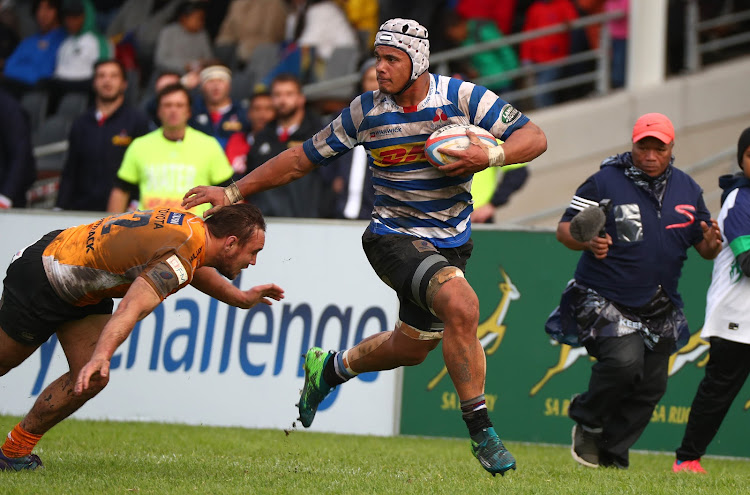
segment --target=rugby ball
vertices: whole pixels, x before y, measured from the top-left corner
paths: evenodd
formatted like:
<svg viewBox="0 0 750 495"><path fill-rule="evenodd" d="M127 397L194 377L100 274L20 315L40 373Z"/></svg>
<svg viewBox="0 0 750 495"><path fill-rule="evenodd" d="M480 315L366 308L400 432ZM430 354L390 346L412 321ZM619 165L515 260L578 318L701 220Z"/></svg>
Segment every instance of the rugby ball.
<svg viewBox="0 0 750 495"><path fill-rule="evenodd" d="M425 144L425 154L427 159L433 166L438 167L448 164L457 160L457 158L439 152L438 149L446 149L463 150L469 147L470 143L469 137L466 135L466 131L470 130L476 134L480 141L491 147L498 145L496 138L488 131L480 127L469 124L453 124L442 127L431 134Z"/></svg>

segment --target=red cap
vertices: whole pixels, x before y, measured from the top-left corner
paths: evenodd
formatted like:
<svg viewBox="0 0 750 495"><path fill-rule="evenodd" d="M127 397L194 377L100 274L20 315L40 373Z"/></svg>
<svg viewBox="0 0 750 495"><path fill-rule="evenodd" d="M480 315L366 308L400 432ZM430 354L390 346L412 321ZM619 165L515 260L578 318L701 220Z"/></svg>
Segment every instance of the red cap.
<svg viewBox="0 0 750 495"><path fill-rule="evenodd" d="M632 141L635 143L646 137L652 136L667 144L673 141L675 134L673 125L667 116L659 113L649 113L640 117L636 122L633 129Z"/></svg>

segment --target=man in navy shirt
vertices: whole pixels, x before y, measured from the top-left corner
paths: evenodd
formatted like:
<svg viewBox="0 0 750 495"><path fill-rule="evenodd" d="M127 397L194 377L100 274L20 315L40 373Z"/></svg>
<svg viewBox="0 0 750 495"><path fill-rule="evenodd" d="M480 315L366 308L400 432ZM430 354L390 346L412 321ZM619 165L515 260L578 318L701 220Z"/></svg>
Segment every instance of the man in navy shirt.
<svg viewBox="0 0 750 495"><path fill-rule="evenodd" d="M652 112L639 118L633 129L632 150L603 160L599 171L588 178L578 189L557 227L557 239L569 249L583 251L573 280L564 291L559 308L554 311L547 323L547 331L560 342L584 346L597 361L593 366L588 390L573 398L567 414L574 420L572 454L576 461L588 467L611 466L624 469L629 466L628 451L647 426L654 408L666 390L669 355L686 342L689 332L677 286L687 251L692 245L704 259L714 259L722 248L721 234L705 205L700 187L686 174L673 166L674 127L666 116ZM609 200L611 206L604 225L605 233L585 242L575 239L571 232L571 221L579 212L590 206L598 207L603 200Z"/></svg>
<svg viewBox="0 0 750 495"><path fill-rule="evenodd" d="M192 116L188 124L195 129L215 137L219 142L222 148L226 150L227 143L231 135L237 132L245 132L249 127L245 110L238 102L234 102L231 98L231 71L226 67L218 65L212 65L202 70L200 74L201 86L201 94L195 101L192 111Z"/></svg>
<svg viewBox="0 0 750 495"><path fill-rule="evenodd" d="M127 85L124 68L121 63L115 60L99 61L95 66L93 86L95 97L95 106L78 117L74 122L70 131L68 152L62 174L56 207L68 210L106 211L110 193L125 152L132 140L147 133L149 129L149 121L145 113L138 109L124 104L124 96Z"/></svg>

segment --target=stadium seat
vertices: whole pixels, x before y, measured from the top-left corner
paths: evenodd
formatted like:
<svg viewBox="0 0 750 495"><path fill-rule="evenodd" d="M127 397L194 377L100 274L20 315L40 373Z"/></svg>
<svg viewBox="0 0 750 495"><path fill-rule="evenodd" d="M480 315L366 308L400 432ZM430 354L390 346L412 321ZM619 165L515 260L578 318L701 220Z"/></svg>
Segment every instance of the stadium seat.
<svg viewBox="0 0 750 495"><path fill-rule="evenodd" d="M344 76L357 72L357 66L359 59L359 51L357 47L351 46L342 46L336 48L326 64L322 80L332 79Z"/></svg>
<svg viewBox="0 0 750 495"><path fill-rule="evenodd" d="M232 78L231 95L231 99L236 102L241 103L252 95L254 82L248 74L245 71L234 74Z"/></svg>
<svg viewBox="0 0 750 495"><path fill-rule="evenodd" d="M21 99L21 104L28 114L30 119L30 123L32 132L36 131L46 115L49 97L48 93L46 91L38 90L34 90L23 95Z"/></svg>
<svg viewBox="0 0 750 495"><path fill-rule="evenodd" d="M327 62L324 70L319 82L330 80L356 73L358 69L359 51L357 47L353 46L343 46L335 49ZM323 92L316 92L315 97L316 100L346 100L351 98L356 91L356 83L346 87L341 87Z"/></svg>
<svg viewBox="0 0 750 495"><path fill-rule="evenodd" d="M133 69L126 70L126 80L128 85L124 96L126 105L135 106L139 103L140 89L140 75L138 71Z"/></svg>
<svg viewBox="0 0 750 495"><path fill-rule="evenodd" d="M260 43L254 50L251 58L244 71L253 85L261 81L280 61L279 45L275 43Z"/></svg>
<svg viewBox="0 0 750 495"><path fill-rule="evenodd" d="M88 106L89 97L87 93L77 92L68 92L61 98L55 115L61 115L71 121L86 110Z"/></svg>
<svg viewBox="0 0 750 495"><path fill-rule="evenodd" d="M64 164L65 154L64 149L54 151L50 153L46 152L40 155L40 147L57 143L64 143L68 138L69 131L72 124L72 119L60 114L56 114L44 121L36 132L33 137L33 142L37 165L37 174L47 175L52 172L61 172Z"/></svg>
<svg viewBox="0 0 750 495"><path fill-rule="evenodd" d="M214 54L219 61L235 73L238 67L238 61L236 53L237 49L237 43L231 43L229 44L218 44L213 47Z"/></svg>

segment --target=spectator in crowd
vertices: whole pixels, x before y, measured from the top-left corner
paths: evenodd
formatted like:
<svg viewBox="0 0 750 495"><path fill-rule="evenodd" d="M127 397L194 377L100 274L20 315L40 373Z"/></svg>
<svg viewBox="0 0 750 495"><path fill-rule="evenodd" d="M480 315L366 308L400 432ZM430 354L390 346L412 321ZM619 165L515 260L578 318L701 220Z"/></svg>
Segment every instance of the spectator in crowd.
<svg viewBox="0 0 750 495"><path fill-rule="evenodd" d="M246 174L247 170L247 157L255 142L256 135L270 122L276 118L276 113L270 93L265 91L261 91L253 94L250 100L247 115L249 122L249 131L245 132L235 132L229 139L225 151L232 167L234 171L233 180L237 180Z"/></svg>
<svg viewBox="0 0 750 495"><path fill-rule="evenodd" d="M85 15L84 2L80 0L63 0L61 11L63 22L67 35L57 52L55 72L51 81L52 101L50 105L53 110L56 106L56 102L66 93L73 92L88 93L91 88L91 82L94 72L94 66L98 60L107 60L113 53L107 41L95 32L84 30Z"/></svg>
<svg viewBox="0 0 750 495"><path fill-rule="evenodd" d="M229 7L229 11L224 20L215 41L215 45L237 44L236 53L238 59L245 65L249 62L256 46L263 43L280 43L284 40L286 19L288 14L287 6L284 0L233 0Z"/></svg>
<svg viewBox="0 0 750 495"><path fill-rule="evenodd" d="M165 71L158 74L154 80L154 85L152 89L152 95L145 100L144 109L150 120L151 131L161 126L161 122L158 115L157 102L157 95L163 88L167 86L181 83L181 75L178 73L169 71Z"/></svg>
<svg viewBox="0 0 750 495"><path fill-rule="evenodd" d="M351 153L341 156L327 166L321 169L329 197L324 196L324 207L323 216L335 218L358 219L371 219L375 198L375 193L372 181L372 171L370 167L370 158L363 146L358 145L353 148ZM376 59L372 58L365 61L360 68L359 94L379 90L376 71Z"/></svg>
<svg viewBox="0 0 750 495"><path fill-rule="evenodd" d="M612 88L622 88L625 84L626 65L627 55L628 23L628 16L609 22L609 29L612 40L611 81ZM605 12L623 11L629 12L629 0L606 0L604 7Z"/></svg>
<svg viewBox="0 0 750 495"><path fill-rule="evenodd" d="M211 43L205 28L205 4L201 2L188 2L182 4L178 12L177 22L172 23L164 27L161 31L158 38L154 58L154 67L158 70L168 70L178 72L182 74L190 72L199 72L203 65L213 58Z"/></svg>
<svg viewBox="0 0 750 495"><path fill-rule="evenodd" d="M514 21L516 14L516 8L517 0L458 0L455 10L458 14L467 19L483 19L493 21L502 34L508 35L514 31Z"/></svg>
<svg viewBox="0 0 750 495"><path fill-rule="evenodd" d="M156 43L161 31L175 16L178 9L184 0L126 0L108 27L106 35L117 44L137 47L137 61L146 79L150 76Z"/></svg>
<svg viewBox="0 0 750 495"><path fill-rule="evenodd" d="M233 0L203 0L206 4L206 9L205 28L210 40L214 41L218 34L220 28L227 15L229 7Z"/></svg>
<svg viewBox="0 0 750 495"><path fill-rule="evenodd" d="M719 429L731 405L750 375L750 242L750 139L750 127L741 132L738 142L737 157L740 173L720 177L719 184L723 191L721 199L722 207L718 219L719 227L722 233L722 250L714 261L711 285L708 290L704 324L701 333L701 338L710 342L710 354L704 377L699 385L692 403L684 435L673 465L673 472L684 471L706 473L700 461Z"/></svg>
<svg viewBox="0 0 750 495"><path fill-rule="evenodd" d="M497 93L511 89L512 85L512 80L501 76L506 72L517 69L519 65L518 58L510 45L506 45L493 50L479 53L471 56L465 69L464 77L470 80L480 77L485 79L483 85ZM493 21L482 19L467 19L460 14L452 11L447 11L445 21L444 36L452 41L454 45L466 47L489 41L500 39L504 36L498 29Z"/></svg>
<svg viewBox="0 0 750 495"><path fill-rule="evenodd" d="M212 65L200 71L201 89L201 95L197 97L193 107L192 116L189 122L190 126L204 133L215 137L225 150L231 134L246 131L249 126L245 110L239 103L232 101L230 94L232 81L232 73L226 66Z"/></svg>
<svg viewBox="0 0 750 495"><path fill-rule="evenodd" d="M7 92L0 89L0 134L0 209L5 209L13 207L24 207L26 203L26 192L36 179L36 166L32 151L31 138L31 127L28 117L18 101Z"/></svg>
<svg viewBox="0 0 750 495"><path fill-rule="evenodd" d="M4 69L4 86L17 97L43 80L49 79L54 74L57 52L59 47L62 43L66 35L65 30L60 25L60 2L56 0L35 0L33 4L33 11L38 30L36 34L23 39L6 61Z"/></svg>
<svg viewBox="0 0 750 495"><path fill-rule="evenodd" d="M134 139L146 134L149 130L148 117L140 110L125 104L124 96L127 86L124 68L120 62L112 59L98 62L95 67L93 84L94 100L94 107L78 117L73 123L69 137L66 159L62 173L56 205L59 209L70 210L106 211L111 191L126 149Z"/></svg>
<svg viewBox="0 0 750 495"><path fill-rule="evenodd" d="M120 213L126 211L130 200L135 194L140 194L139 209L146 210L159 206L179 207L186 188L205 183L218 184L229 184L232 176L232 170L221 147L214 138L186 125L190 116L191 100L189 92L178 83L164 87L157 96L157 108L162 127L134 140L126 151L109 199L107 211ZM204 206L192 211L199 213L208 209Z"/></svg>
<svg viewBox="0 0 750 495"><path fill-rule="evenodd" d="M428 33L437 33L443 11L455 6L455 0L411 0L407 2L400 0L378 0L379 7L380 23L384 22L392 18L407 18L416 20L428 30ZM431 42L436 41L437 36L432 36Z"/></svg>
<svg viewBox="0 0 750 495"><path fill-rule="evenodd" d="M262 78L262 86L268 87L273 79L280 74L293 74L303 83L315 81L323 74L325 66L336 48L347 47L358 49L359 43L357 35L340 7L332 0L296 0L296 8L288 15L286 39L288 43L281 55L281 60L278 65Z"/></svg>
<svg viewBox="0 0 750 495"><path fill-rule="evenodd" d="M610 157L602 162L600 170L580 185L557 227L557 239L571 250L582 251L574 277L563 293L559 306L548 319L545 330L560 343L584 346L596 361L593 365L587 391L575 396L569 405L568 416L574 421L571 454L577 462L587 467L610 466L622 469L629 468L629 450L648 425L655 407L666 391L670 355L687 342L689 331L678 286L683 263L691 246L705 259L715 259L722 247L721 234L705 205L701 188L690 176L673 166L674 128L668 117L658 113L642 115L635 123L632 134L632 151ZM597 217L606 202L609 206L601 232ZM577 227L571 228L576 215L582 215Z"/></svg>
<svg viewBox="0 0 750 495"><path fill-rule="evenodd" d="M281 74L271 82L270 91L277 118L255 135L255 142L248 155L247 162L248 171L252 171L271 158L290 148L297 146L315 134L322 124L319 117L306 109L306 100L299 80L294 76ZM320 172L316 170L300 179L280 187L253 195L247 199L258 206L266 216L285 217L321 217L320 212L323 193L323 181Z"/></svg>
<svg viewBox="0 0 750 495"><path fill-rule="evenodd" d="M498 208L508 203L510 196L522 188L528 180L529 173L526 163L506 166L500 170L496 167L491 167L475 174L472 181L471 190L474 210L471 215L471 222L476 223L493 223Z"/></svg>
<svg viewBox="0 0 750 495"><path fill-rule="evenodd" d="M117 15L125 0L90 0L95 9L95 20L96 30L101 33L106 33L111 23Z"/></svg>
<svg viewBox="0 0 750 495"><path fill-rule="evenodd" d="M6 60L13 52L21 39L19 27L18 17L15 10L16 5L12 2L0 2L0 71L2 71Z"/></svg>
<svg viewBox="0 0 750 495"><path fill-rule="evenodd" d="M365 0L336 0L336 2L344 12L349 22L358 34L361 48L368 53L374 42L374 38L380 24L379 19L379 5L377 1Z"/></svg>
<svg viewBox="0 0 750 495"><path fill-rule="evenodd" d="M575 7L569 0L535 0L528 9L526 13L523 31L527 32L555 25L569 23L578 17ZM536 64L550 62L569 56L571 39L569 32L561 32L521 42L520 57L523 65ZM535 70L535 83L539 85L549 83L558 79L562 73L561 67L550 67ZM534 96L534 101L537 108L548 106L557 103L556 91L547 91Z"/></svg>

